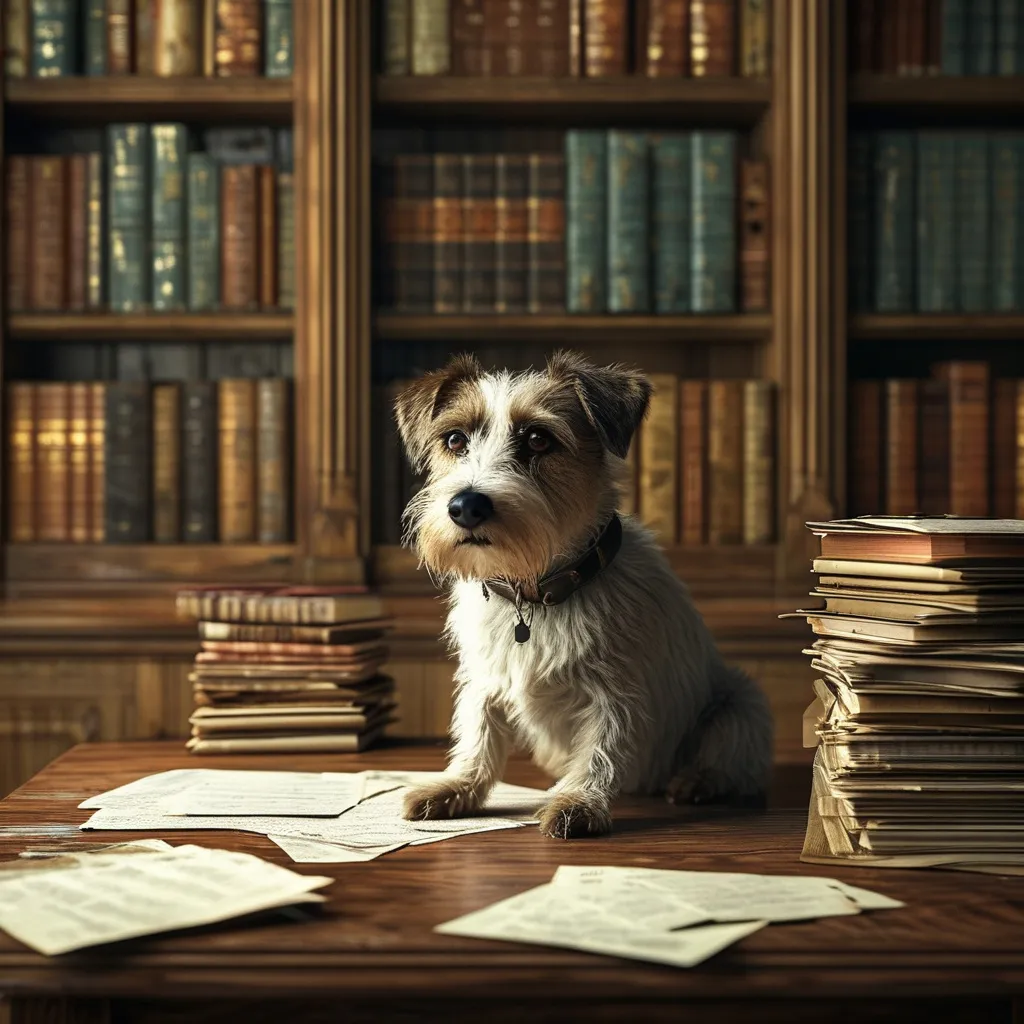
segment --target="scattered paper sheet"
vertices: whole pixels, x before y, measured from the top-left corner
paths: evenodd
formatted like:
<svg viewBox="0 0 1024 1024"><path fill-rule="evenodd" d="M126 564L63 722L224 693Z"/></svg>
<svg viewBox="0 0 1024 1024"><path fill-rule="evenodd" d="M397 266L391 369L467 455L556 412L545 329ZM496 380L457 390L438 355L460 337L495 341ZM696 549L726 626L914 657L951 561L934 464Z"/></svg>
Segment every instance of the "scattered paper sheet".
<svg viewBox="0 0 1024 1024"><path fill-rule="evenodd" d="M207 777L160 801L161 809L167 814L197 816L249 816L336 817L355 806L363 796L362 778L355 774L282 772L232 772L230 778Z"/></svg>

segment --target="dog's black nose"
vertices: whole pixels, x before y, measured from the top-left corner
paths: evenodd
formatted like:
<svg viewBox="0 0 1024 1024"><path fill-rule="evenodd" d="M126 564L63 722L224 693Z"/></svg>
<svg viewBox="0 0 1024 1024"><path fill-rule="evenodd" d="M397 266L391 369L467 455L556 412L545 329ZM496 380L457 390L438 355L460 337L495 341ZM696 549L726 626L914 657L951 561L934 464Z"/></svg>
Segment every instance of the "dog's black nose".
<svg viewBox="0 0 1024 1024"><path fill-rule="evenodd" d="M489 497L481 493L473 491L464 491L453 497L449 503L448 510L451 519L458 525L467 529L473 529L493 515L493 505Z"/></svg>

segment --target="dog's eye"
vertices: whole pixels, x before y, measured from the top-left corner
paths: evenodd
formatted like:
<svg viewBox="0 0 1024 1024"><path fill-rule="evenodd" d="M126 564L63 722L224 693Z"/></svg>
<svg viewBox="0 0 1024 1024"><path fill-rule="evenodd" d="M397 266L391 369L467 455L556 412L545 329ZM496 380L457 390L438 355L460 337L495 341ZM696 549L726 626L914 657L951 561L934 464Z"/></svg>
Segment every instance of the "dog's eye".
<svg viewBox="0 0 1024 1024"><path fill-rule="evenodd" d="M468 440L462 431L453 431L446 435L445 439L445 443L448 450L455 454L460 454L465 451L468 444Z"/></svg>
<svg viewBox="0 0 1024 1024"><path fill-rule="evenodd" d="M545 431L536 428L532 428L526 432L526 445L529 451L534 454L542 454L550 450L553 442L551 436Z"/></svg>

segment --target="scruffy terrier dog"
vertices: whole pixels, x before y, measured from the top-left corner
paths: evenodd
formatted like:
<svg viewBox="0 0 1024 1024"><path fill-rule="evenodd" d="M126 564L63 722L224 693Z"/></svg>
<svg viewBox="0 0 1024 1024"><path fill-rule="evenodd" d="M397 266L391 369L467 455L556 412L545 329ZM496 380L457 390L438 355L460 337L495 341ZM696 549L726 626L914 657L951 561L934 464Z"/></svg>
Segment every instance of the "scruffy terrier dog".
<svg viewBox="0 0 1024 1024"><path fill-rule="evenodd" d="M559 353L542 372L486 373L474 358L464 356L415 382L396 401L397 422L410 459L428 480L406 509L407 540L433 575L452 586L446 633L459 658L450 765L439 782L411 790L404 807L407 819L441 818L473 813L501 777L512 742L530 749L537 763L559 780L539 819L542 832L561 839L611 830L610 802L618 792L667 793L671 799L701 801L756 797L765 790L771 759L772 721L765 697L752 679L724 664L688 593L646 529L629 516L618 518L619 483L630 442L648 407L651 387L644 375L621 367L595 367L573 353Z"/></svg>

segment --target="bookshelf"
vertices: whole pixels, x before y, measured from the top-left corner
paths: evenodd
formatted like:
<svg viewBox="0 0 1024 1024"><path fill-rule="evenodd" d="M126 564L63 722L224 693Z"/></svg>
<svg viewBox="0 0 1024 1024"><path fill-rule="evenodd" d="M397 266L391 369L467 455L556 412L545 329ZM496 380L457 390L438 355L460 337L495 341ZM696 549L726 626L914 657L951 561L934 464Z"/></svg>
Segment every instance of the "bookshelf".
<svg viewBox="0 0 1024 1024"><path fill-rule="evenodd" d="M289 341L294 329L294 317L289 313L238 313L226 311L211 313L158 313L150 312L128 313L13 313L7 320L7 336L11 341L58 340L69 342L126 339L142 341L198 341L252 339Z"/></svg>

